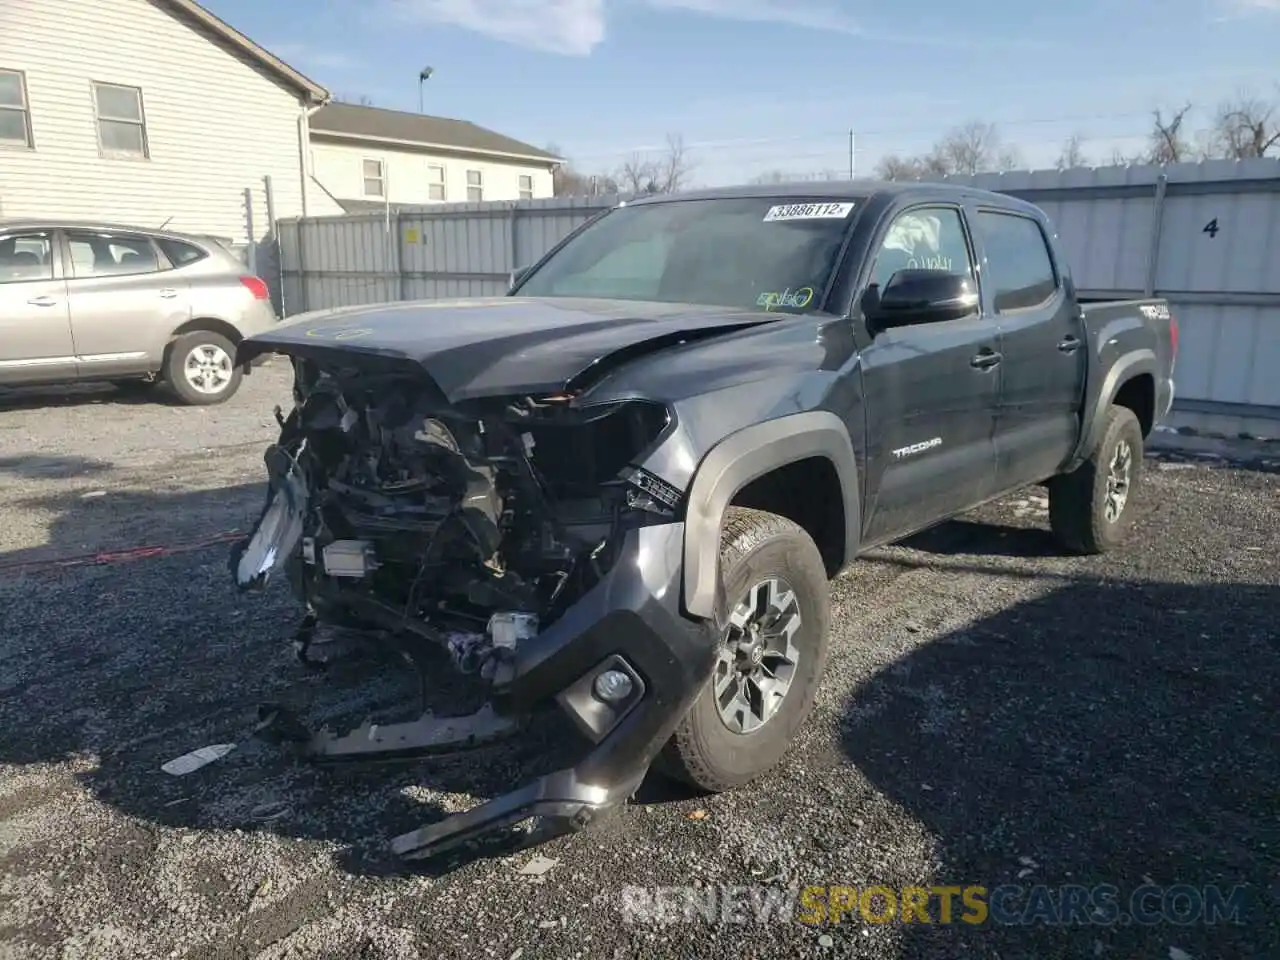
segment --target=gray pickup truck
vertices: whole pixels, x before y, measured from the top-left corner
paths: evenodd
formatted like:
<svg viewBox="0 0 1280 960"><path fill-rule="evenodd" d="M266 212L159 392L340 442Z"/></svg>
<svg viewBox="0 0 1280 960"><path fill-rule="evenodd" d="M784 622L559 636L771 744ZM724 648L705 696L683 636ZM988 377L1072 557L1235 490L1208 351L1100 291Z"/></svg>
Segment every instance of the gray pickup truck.
<svg viewBox="0 0 1280 960"><path fill-rule="evenodd" d="M1092 553L1118 546L1130 524L1146 438L1172 405L1177 326L1162 299L1081 304L1051 224L1037 207L994 193L949 185L853 183L715 190L622 203L574 232L529 269L518 271L508 296L472 300L383 304L303 315L239 345L238 365L271 351L293 358L295 403L266 457L270 487L259 526L230 556L239 587L256 590L281 571L305 607L295 646L305 660L319 633L393 645L420 666L425 690L445 671L468 677L484 706L473 712L368 726L348 736L293 731L305 754L324 760L427 755L520 735L533 712L573 723L579 757L504 795L393 840L401 856L426 857L531 820L530 839L582 827L628 798L654 763L699 788L717 792L747 783L775 765L812 708L828 651L829 581L862 553L1031 484L1047 484L1052 529L1065 550Z"/></svg>

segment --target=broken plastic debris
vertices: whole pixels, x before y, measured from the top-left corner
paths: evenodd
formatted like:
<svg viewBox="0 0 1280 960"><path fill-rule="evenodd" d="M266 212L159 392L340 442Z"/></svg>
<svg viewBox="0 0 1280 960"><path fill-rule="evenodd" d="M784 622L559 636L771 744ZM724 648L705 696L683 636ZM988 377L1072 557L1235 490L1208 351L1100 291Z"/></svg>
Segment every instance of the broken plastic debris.
<svg viewBox="0 0 1280 960"><path fill-rule="evenodd" d="M547 873L558 864L558 860L538 855L533 858L518 871L522 875L541 876Z"/></svg>
<svg viewBox="0 0 1280 960"><path fill-rule="evenodd" d="M293 811L287 802L267 802L254 807L250 812L250 818L256 822L271 822L283 818Z"/></svg>
<svg viewBox="0 0 1280 960"><path fill-rule="evenodd" d="M236 744L216 744L197 749L167 762L161 765L162 771L174 776L184 776L226 755L236 748Z"/></svg>

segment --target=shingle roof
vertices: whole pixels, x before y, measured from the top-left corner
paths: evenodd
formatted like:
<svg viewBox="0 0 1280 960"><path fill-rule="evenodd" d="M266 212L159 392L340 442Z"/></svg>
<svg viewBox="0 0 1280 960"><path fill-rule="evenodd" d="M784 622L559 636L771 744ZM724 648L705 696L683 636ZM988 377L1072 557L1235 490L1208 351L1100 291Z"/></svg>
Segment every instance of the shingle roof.
<svg viewBox="0 0 1280 960"><path fill-rule="evenodd" d="M548 151L514 139L466 121L343 103L328 103L311 116L310 127L313 133L348 137L398 141L465 151L513 155L554 162L561 159Z"/></svg>

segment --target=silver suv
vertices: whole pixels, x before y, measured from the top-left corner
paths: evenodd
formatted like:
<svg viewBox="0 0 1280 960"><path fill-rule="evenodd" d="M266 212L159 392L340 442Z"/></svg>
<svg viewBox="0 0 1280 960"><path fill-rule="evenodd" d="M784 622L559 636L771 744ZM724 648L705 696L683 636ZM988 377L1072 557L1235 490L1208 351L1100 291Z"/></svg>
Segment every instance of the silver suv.
<svg viewBox="0 0 1280 960"><path fill-rule="evenodd" d="M223 402L237 391L245 368L234 365L235 346L245 338L272 327L277 321L266 284L218 241L176 233L92 223L0 220L0 387L80 381L111 381L123 386L163 382L185 403L205 405Z"/></svg>

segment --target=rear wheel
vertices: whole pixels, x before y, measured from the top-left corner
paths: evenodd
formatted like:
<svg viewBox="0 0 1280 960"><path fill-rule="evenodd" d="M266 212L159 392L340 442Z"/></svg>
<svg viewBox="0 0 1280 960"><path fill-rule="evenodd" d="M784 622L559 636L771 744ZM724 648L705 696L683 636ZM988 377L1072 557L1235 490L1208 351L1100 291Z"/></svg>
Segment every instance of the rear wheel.
<svg viewBox="0 0 1280 960"><path fill-rule="evenodd" d="M1064 549L1081 554L1100 554L1117 547L1124 539L1132 524L1131 504L1140 481L1143 461L1143 438L1141 426L1134 412L1124 407L1113 406L1108 410L1103 430L1089 458L1074 471L1053 478L1049 483L1049 509L1051 530Z"/></svg>
<svg viewBox="0 0 1280 960"><path fill-rule="evenodd" d="M730 604L730 619L711 680L663 750L659 764L664 771L700 789L716 792L738 787L764 774L781 759L812 708L826 661L830 587L821 555L807 532L788 519L758 510L730 508L721 538L721 568Z"/></svg>
<svg viewBox="0 0 1280 960"><path fill-rule="evenodd" d="M170 346L165 373L166 379L174 393L185 403L192 405L210 405L223 402L231 397L238 389L243 376L243 369L234 365L235 346L226 338L210 331L196 331L178 337Z"/></svg>

